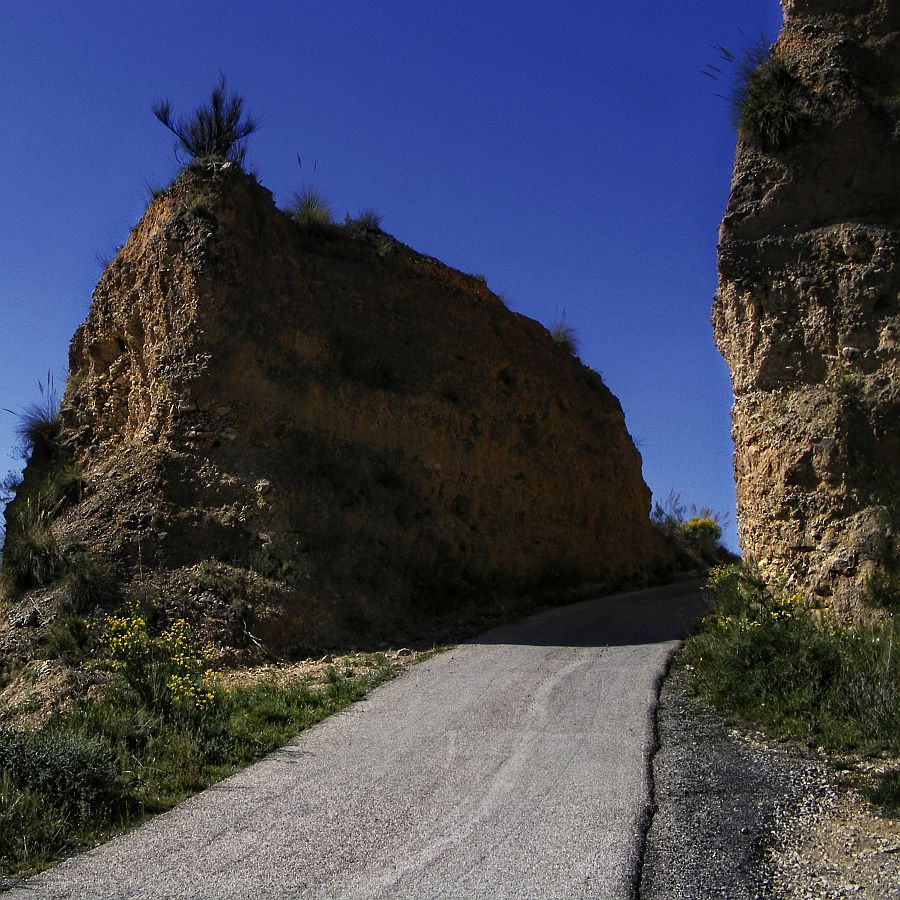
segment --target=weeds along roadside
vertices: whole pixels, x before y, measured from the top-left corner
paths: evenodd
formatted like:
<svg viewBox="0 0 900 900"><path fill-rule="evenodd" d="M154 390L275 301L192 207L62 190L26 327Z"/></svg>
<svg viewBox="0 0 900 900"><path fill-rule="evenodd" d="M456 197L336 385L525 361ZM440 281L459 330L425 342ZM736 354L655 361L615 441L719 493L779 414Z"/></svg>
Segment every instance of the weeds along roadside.
<svg viewBox="0 0 900 900"><path fill-rule="evenodd" d="M338 668L330 664L319 678L269 679L226 687L210 663L214 647L200 645L188 623L180 619L158 634L151 633L136 606L83 628L86 664L107 679L101 695L83 701L33 732L0 728L0 875L26 875L48 867L64 855L94 843L151 815L165 810L283 745L291 737L352 703L399 672L398 664L384 654L356 654Z"/></svg>
<svg viewBox="0 0 900 900"><path fill-rule="evenodd" d="M828 754L848 754L896 759L900 756L900 624L890 608L882 619L867 621L841 621L827 611L811 609L802 595L781 596L771 591L751 564L715 567L710 574L708 586L714 598L713 610L695 634L688 638L677 662L689 670L693 690L723 713L745 726L759 729L775 738L801 741ZM881 775L869 795L889 814L900 815L900 767L892 766Z"/></svg>

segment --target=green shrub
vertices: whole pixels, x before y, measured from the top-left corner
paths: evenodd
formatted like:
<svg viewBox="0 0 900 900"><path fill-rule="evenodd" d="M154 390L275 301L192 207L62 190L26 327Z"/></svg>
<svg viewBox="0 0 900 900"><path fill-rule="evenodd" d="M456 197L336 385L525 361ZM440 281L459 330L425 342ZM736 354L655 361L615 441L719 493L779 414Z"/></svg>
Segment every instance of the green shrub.
<svg viewBox="0 0 900 900"><path fill-rule="evenodd" d="M39 655L51 659L59 659L70 665L76 665L83 661L87 654L90 642L89 630L85 619L76 616L69 615L57 617L41 640L41 645Z"/></svg>
<svg viewBox="0 0 900 900"><path fill-rule="evenodd" d="M50 727L38 732L16 732L0 729L0 874L44 867L60 854L92 841L98 829L114 826L125 813L127 801L126 781L118 755L102 740L66 728Z"/></svg>
<svg viewBox="0 0 900 900"><path fill-rule="evenodd" d="M209 158L226 159L241 165L244 161L246 153L246 139L260 128L258 121L248 114L244 116L244 99L236 93L227 94L225 76L220 74L220 79L211 92L209 103L197 107L189 118L175 121L171 104L167 99L156 103L152 108L155 117L176 136L179 146L195 160Z"/></svg>
<svg viewBox="0 0 900 900"><path fill-rule="evenodd" d="M332 211L320 193L314 188L307 188L296 195L292 204L288 210L292 219L301 229L318 233L331 232L334 228L334 223Z"/></svg>
<svg viewBox="0 0 900 900"><path fill-rule="evenodd" d="M873 624L839 622L825 614L820 617L805 606L799 594L784 599L771 593L757 571L745 565L713 569L709 583L715 599L714 609L699 632L687 640L682 659L693 666L695 688L720 709L781 736L798 738L836 750L900 751L900 655L896 651L900 630L895 620Z"/></svg>
<svg viewBox="0 0 900 900"><path fill-rule="evenodd" d="M52 728L37 732L0 730L0 772L18 787L39 793L47 803L59 809L72 808L81 811L90 810L108 815L121 807L124 795L124 785L117 758L114 752L102 742L72 731Z"/></svg>
<svg viewBox="0 0 900 900"><path fill-rule="evenodd" d="M77 613L85 612L115 597L115 581L108 565L81 545L77 545L66 550L66 584L70 605L73 611Z"/></svg>
<svg viewBox="0 0 900 900"><path fill-rule="evenodd" d="M674 536L677 532L680 525L686 520L687 507L682 503L679 491L671 490L663 503L655 500L651 514L651 521L662 533Z"/></svg>
<svg viewBox="0 0 900 900"><path fill-rule="evenodd" d="M766 152L777 152L783 150L795 140L804 122L806 115L806 105L802 86L782 59L774 54L762 60L752 69L744 69L739 73L735 102L739 104L737 126L742 137Z"/></svg>
<svg viewBox="0 0 900 900"><path fill-rule="evenodd" d="M194 196L185 206L185 210L190 217L205 219L214 221L215 217L210 208L210 198L206 196Z"/></svg>
<svg viewBox="0 0 900 900"><path fill-rule="evenodd" d="M682 542L706 564L713 564L719 560L719 544L722 534L722 528L716 520L709 516L695 516L677 525L677 535Z"/></svg>
<svg viewBox="0 0 900 900"><path fill-rule="evenodd" d="M705 507L698 508L692 504L690 518L678 492L671 491L663 504L655 500L650 521L674 552L676 568L686 571L705 569L711 565L736 558L720 543L724 519L721 515Z"/></svg>
<svg viewBox="0 0 900 900"><path fill-rule="evenodd" d="M385 257L394 249L396 241L387 234L382 233L377 235L374 240L374 247L376 252L379 257Z"/></svg>
<svg viewBox="0 0 900 900"><path fill-rule="evenodd" d="M283 558L271 550L251 551L248 562L248 569L268 579L296 584L302 579L302 573L297 567L292 560Z"/></svg>

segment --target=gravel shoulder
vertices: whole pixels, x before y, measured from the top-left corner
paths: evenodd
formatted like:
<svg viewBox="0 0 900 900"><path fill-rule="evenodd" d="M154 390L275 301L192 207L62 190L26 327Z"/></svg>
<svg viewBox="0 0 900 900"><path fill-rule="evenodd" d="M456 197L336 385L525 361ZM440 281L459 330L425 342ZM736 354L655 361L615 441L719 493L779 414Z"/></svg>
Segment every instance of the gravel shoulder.
<svg viewBox="0 0 900 900"><path fill-rule="evenodd" d="M735 900L746 898L900 898L900 822L880 817L858 792L847 785L858 766L848 761L841 771L815 754L798 747L747 736L729 727L713 709L687 694L687 673L676 668L662 686L657 716L659 749L652 762L656 807L644 851L640 896L643 900L726 897Z"/></svg>

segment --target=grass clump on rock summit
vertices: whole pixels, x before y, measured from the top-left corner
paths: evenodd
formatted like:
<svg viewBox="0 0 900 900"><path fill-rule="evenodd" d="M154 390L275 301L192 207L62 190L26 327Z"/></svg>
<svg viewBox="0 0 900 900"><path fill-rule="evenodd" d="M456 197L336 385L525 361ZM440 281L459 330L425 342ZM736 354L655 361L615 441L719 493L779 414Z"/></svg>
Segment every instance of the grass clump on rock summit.
<svg viewBox="0 0 900 900"><path fill-rule="evenodd" d="M292 204L288 210L293 222L301 229L314 232L328 232L334 230L334 220L332 210L320 192L314 188L307 188L297 193Z"/></svg>
<svg viewBox="0 0 900 900"><path fill-rule="evenodd" d="M550 328L550 335L554 342L571 356L576 357L578 352L578 341L575 329L562 318Z"/></svg>
<svg viewBox="0 0 900 900"><path fill-rule="evenodd" d="M239 165L243 164L246 153L246 139L260 128L259 123L251 114L244 115L244 100L239 94L227 92L225 75L221 75L211 93L209 102L198 106L189 117L178 119L174 117L172 105L168 99L157 102L151 109L160 122L176 136L179 147L196 160L212 158L226 159Z"/></svg>

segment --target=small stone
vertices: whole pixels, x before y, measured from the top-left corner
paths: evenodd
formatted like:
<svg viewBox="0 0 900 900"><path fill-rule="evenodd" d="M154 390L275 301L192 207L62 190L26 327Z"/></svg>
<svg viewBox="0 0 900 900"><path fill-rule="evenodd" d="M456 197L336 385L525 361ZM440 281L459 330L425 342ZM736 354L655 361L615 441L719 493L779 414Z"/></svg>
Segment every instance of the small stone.
<svg viewBox="0 0 900 900"><path fill-rule="evenodd" d="M40 617L37 609L35 608L30 611L27 615L15 622L16 627L36 627L40 622Z"/></svg>

